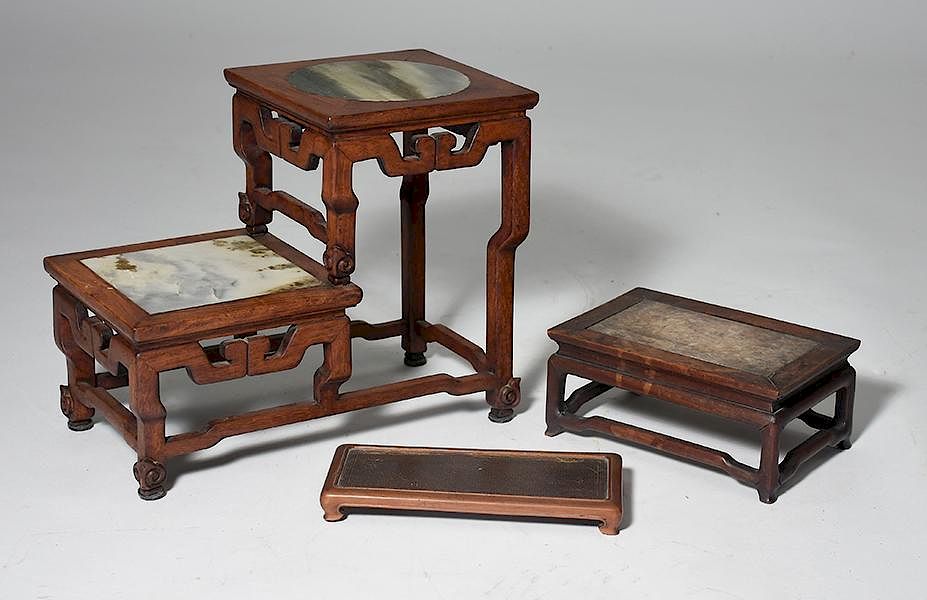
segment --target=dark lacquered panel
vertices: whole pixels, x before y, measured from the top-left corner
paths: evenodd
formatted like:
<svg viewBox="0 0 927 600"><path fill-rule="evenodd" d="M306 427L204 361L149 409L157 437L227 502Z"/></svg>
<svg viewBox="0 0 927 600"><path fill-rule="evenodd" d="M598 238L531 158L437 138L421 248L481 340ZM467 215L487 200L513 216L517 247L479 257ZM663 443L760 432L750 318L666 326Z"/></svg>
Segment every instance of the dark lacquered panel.
<svg viewBox="0 0 927 600"><path fill-rule="evenodd" d="M608 497L608 461L597 457L582 458L545 455L537 456L494 454L486 452L360 448L352 448L347 453L342 471L335 486L345 488L368 488L489 494L559 498L604 499Z"/></svg>

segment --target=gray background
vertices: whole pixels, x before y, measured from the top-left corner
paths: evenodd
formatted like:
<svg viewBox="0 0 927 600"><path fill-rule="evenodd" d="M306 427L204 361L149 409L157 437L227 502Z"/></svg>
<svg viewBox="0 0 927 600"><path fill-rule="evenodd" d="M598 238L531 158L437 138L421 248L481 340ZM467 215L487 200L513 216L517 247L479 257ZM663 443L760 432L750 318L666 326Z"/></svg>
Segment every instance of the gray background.
<svg viewBox="0 0 927 600"><path fill-rule="evenodd" d="M923 578L927 460L923 390L927 320L923 307L927 170L927 40L923 2L716 2L496 3L107 2L53 3L5 2L0 10L0 53L3 213L3 480L0 490L0 596L11 598L240 597L536 597L733 598L915 597ZM230 94L221 67L423 46L541 91L534 121L533 232L518 253L515 365L523 380L523 412L509 425L490 424L479 396L457 399L441 395L226 440L208 451L172 462L168 497L152 504L136 499L131 452L108 425L71 434L56 406L65 363L51 341L50 280L40 268L43 255L234 227L243 168L230 146ZM850 452L830 455L770 507L758 502L755 492L722 475L628 446L576 436L543 437L544 358L553 350L544 329L639 284L860 337L856 443ZM619 451L627 468L626 528L618 537L602 537L594 527L487 520L356 515L339 524L323 523L317 497L333 448L345 442ZM429 317L482 340L483 246L498 222L498 149L480 167L434 176L429 207ZM357 166L359 282L367 296L353 316L374 319L398 315L398 184L367 163ZM185 430L228 412L304 398L317 355L312 354L300 370L201 388L174 374L162 378L170 431ZM749 432L614 394L596 410L730 449L736 458L755 464L759 447ZM355 386L402 376L401 355L394 341L358 347ZM307 199L318 199L318 176L280 166L276 184ZM459 362L435 350L428 368L465 372ZM288 240L306 240L304 232L280 219L273 230Z"/></svg>

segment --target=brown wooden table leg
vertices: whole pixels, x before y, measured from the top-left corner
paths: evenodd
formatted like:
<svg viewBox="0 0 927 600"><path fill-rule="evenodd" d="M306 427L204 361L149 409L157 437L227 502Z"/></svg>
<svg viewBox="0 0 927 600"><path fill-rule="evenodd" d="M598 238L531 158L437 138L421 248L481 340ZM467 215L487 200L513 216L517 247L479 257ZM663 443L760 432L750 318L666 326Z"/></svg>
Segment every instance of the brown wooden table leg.
<svg viewBox="0 0 927 600"><path fill-rule="evenodd" d="M335 330L336 332L331 341L323 343L323 363L316 371L314 378L315 399L320 404L327 407L333 407L338 397L340 386L350 378L352 367L350 321L346 316L338 319L341 327L332 322L326 324L326 328Z"/></svg>
<svg viewBox="0 0 927 600"><path fill-rule="evenodd" d="M425 205L429 192L429 179L427 174L403 175L400 191L401 211L401 283L403 331L401 339L401 345L405 352L404 363L409 366L416 367L426 364L425 352L428 346L417 329L417 322L425 320ZM407 156L414 153L413 136L427 134L427 130L403 132L403 153Z"/></svg>
<svg viewBox="0 0 927 600"><path fill-rule="evenodd" d="M834 421L837 427L841 429L844 433L843 439L838 442L836 447L842 450L851 448L852 421L856 382L856 371L849 365L847 366L848 378L848 384L836 392Z"/></svg>
<svg viewBox="0 0 927 600"><path fill-rule="evenodd" d="M271 154L258 146L255 128L261 126L260 122L254 123L248 121L248 108L253 105L237 94L233 99L233 145L236 153L245 164L245 195L239 195L239 218L246 226L249 233L265 232L272 218L272 213L254 201L256 197L256 190L261 189L269 191L273 189L273 167Z"/></svg>
<svg viewBox="0 0 927 600"><path fill-rule="evenodd" d="M322 198L327 210L327 244L323 259L324 264L329 273L329 279L333 284L340 285L350 282L350 275L355 271L355 224L358 201L353 191L352 184L353 161L335 146L323 159L322 188Z"/></svg>
<svg viewBox="0 0 927 600"><path fill-rule="evenodd" d="M780 484L779 451L779 440L782 427L779 423L774 422L767 425L762 431L762 444L757 487L759 498L764 503L770 504L776 501L778 489Z"/></svg>
<svg viewBox="0 0 927 600"><path fill-rule="evenodd" d="M487 391L487 401L491 407L489 418L495 422L507 422L514 417L514 408L520 401L519 379L512 377L514 273L515 249L527 236L529 229L530 185L530 120L526 117L518 120L519 130L512 140L502 141L502 218L500 226L487 245L487 288L486 341L488 362L499 382L499 388Z"/></svg>
<svg viewBox="0 0 927 600"><path fill-rule="evenodd" d="M565 430L557 421L561 413L561 406L564 402L565 386L567 372L560 364L558 357L554 354L548 359L547 382L546 415L546 422L547 428L544 434L551 437L561 433Z"/></svg>
<svg viewBox="0 0 927 600"><path fill-rule="evenodd" d="M56 343L66 358L68 384L60 387L60 407L62 412L68 419L68 427L74 431L85 431L93 426L92 418L95 412L93 408L84 404L80 399L77 391L79 382L94 385L95 377L95 363L93 357L80 347L71 328L72 324L65 315L75 312L76 300L58 285L53 292L54 324L54 335Z"/></svg>
<svg viewBox="0 0 927 600"><path fill-rule="evenodd" d="M144 354L140 354L129 368L130 405L137 420L137 453L138 459L133 468L133 473L139 484L138 493L139 497L145 500L156 500L166 495L163 486L166 474L162 455L165 443L165 409L159 398L159 373L145 362Z"/></svg>

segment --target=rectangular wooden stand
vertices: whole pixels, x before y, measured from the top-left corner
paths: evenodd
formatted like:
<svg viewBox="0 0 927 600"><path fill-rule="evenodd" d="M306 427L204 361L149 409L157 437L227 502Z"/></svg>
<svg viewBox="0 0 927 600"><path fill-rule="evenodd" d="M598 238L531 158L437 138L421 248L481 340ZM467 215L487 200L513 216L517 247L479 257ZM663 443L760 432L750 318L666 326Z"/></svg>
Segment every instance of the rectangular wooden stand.
<svg viewBox="0 0 927 600"><path fill-rule="evenodd" d="M325 520L336 521L344 518L343 508L357 507L513 516L546 517L597 521L604 534L617 534L622 514L621 493L621 458L612 453L580 453L342 445L337 449L321 495Z"/></svg>
<svg viewBox="0 0 927 600"><path fill-rule="evenodd" d="M856 373L846 360L861 344L857 340L756 315L645 289L638 288L549 330L549 334L560 346L548 361L547 435L553 436L565 431L597 434L645 446L670 455L720 470L757 489L761 502L774 503L782 484L796 473L798 467L827 446L849 449ZM701 412L754 426L761 431L762 447L759 469L737 462L730 454L636 426L598 416L584 417L575 415L582 405L613 387L667 401ZM819 431L787 453L783 461L779 461L779 443L781 430L795 418ZM591 380L565 399L565 381L568 374ZM836 394L834 416L826 416L812 409L831 394Z"/></svg>

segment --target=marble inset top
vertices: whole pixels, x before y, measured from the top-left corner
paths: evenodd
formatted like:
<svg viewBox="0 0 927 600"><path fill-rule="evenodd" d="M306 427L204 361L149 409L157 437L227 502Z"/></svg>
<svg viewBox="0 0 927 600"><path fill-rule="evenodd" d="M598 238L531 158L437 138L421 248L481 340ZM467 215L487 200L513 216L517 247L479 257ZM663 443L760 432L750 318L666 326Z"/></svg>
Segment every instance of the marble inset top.
<svg viewBox="0 0 927 600"><path fill-rule="evenodd" d="M818 346L817 342L807 339L650 300L643 300L589 327L592 331L642 344L650 347L726 367L766 377L771 376L783 367Z"/></svg>
<svg viewBox="0 0 927 600"><path fill-rule="evenodd" d="M228 237L85 259L80 261L112 286L150 314L170 311L258 296L281 291L315 287L323 284L320 280L250 236L237 235Z"/></svg>
<svg viewBox="0 0 927 600"><path fill-rule="evenodd" d="M288 82L301 91L325 96L363 101L403 101L435 98L460 92L470 86L470 79L464 74L452 69L427 63L393 60L348 60L316 64L293 71L287 77Z"/></svg>

